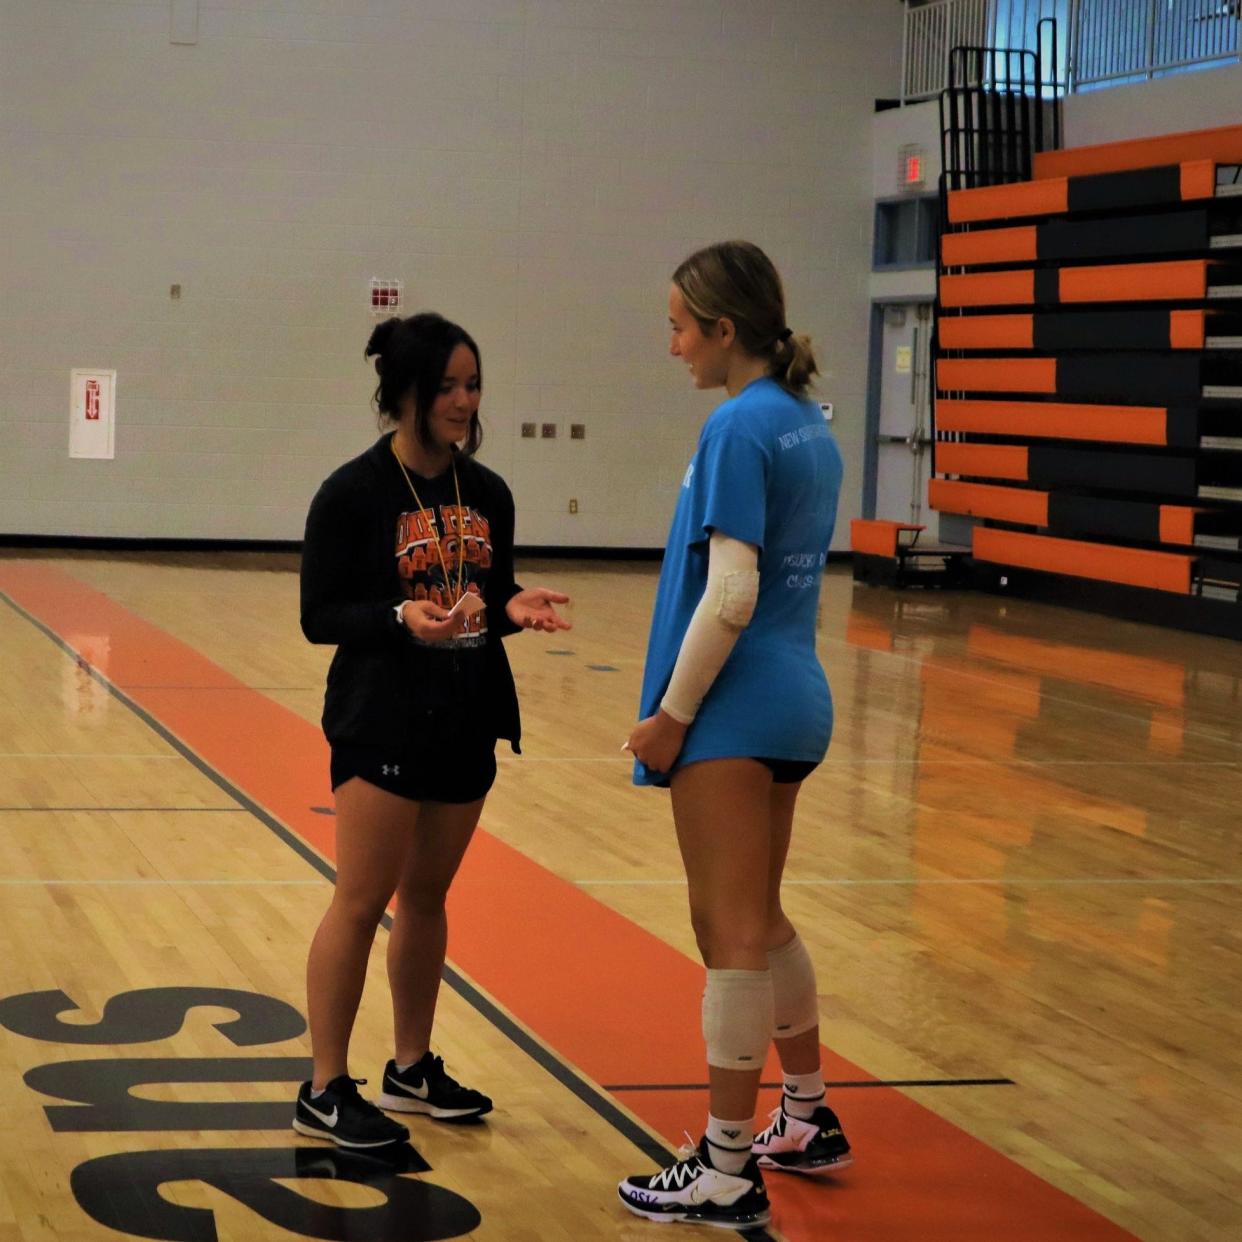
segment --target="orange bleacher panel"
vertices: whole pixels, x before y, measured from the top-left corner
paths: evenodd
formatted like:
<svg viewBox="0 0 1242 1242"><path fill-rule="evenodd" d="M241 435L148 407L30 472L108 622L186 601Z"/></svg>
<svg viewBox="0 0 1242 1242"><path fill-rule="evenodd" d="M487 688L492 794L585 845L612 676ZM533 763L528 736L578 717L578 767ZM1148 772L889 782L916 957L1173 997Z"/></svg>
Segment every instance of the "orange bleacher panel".
<svg viewBox="0 0 1242 1242"><path fill-rule="evenodd" d="M935 470L940 473L977 478L1027 481L1029 452L1027 448L1018 446L938 442L935 446Z"/></svg>
<svg viewBox="0 0 1242 1242"><path fill-rule="evenodd" d="M1230 164L1242 163L1242 124L1223 127L1039 153L1034 156L1033 172L1037 180L1052 179L1144 169L1190 161Z"/></svg>
<svg viewBox="0 0 1242 1242"><path fill-rule="evenodd" d="M1035 303L1035 272L1030 269L973 275L945 276L940 279L939 292L941 304L947 307L1029 305Z"/></svg>
<svg viewBox="0 0 1242 1242"><path fill-rule="evenodd" d="M996 564L1181 594L1190 594L1194 558L1189 556L975 526L972 532L972 554L976 559Z"/></svg>
<svg viewBox="0 0 1242 1242"><path fill-rule="evenodd" d="M937 511L1045 528L1048 524L1048 493L1039 491L934 478L929 480L928 495L930 506Z"/></svg>
<svg viewBox="0 0 1242 1242"><path fill-rule="evenodd" d="M1195 537L1195 519L1205 510L1189 507L1162 505L1159 511L1159 524L1160 542L1172 544L1193 545Z"/></svg>
<svg viewBox="0 0 1242 1242"><path fill-rule="evenodd" d="M1202 299L1207 296L1209 268L1211 264L1205 260L1185 260L1169 262L1064 267L1059 273L1058 292L1060 302L1121 302L1190 299Z"/></svg>
<svg viewBox="0 0 1242 1242"><path fill-rule="evenodd" d="M1034 217L1064 213L1068 208L1068 181L1063 178L953 191L948 194L948 219L953 225L1002 218Z"/></svg>
<svg viewBox="0 0 1242 1242"><path fill-rule="evenodd" d="M939 341L942 348L956 350L1031 349L1035 347L1035 317L1029 314L944 316L938 322Z"/></svg>
<svg viewBox="0 0 1242 1242"><path fill-rule="evenodd" d="M941 240L942 260L946 266L964 266L1034 261L1038 257L1038 232L1035 226L975 230L971 232L945 234Z"/></svg>
<svg viewBox="0 0 1242 1242"><path fill-rule="evenodd" d="M1209 318L1205 312L1194 310L1174 310L1169 312L1169 346L1175 349L1204 349Z"/></svg>
<svg viewBox="0 0 1242 1242"><path fill-rule="evenodd" d="M1057 359L1046 358L954 359L940 358L936 364L936 379L938 389L946 391L1037 393L1055 393L1057 389Z"/></svg>
<svg viewBox="0 0 1242 1242"><path fill-rule="evenodd" d="M1180 167L1180 184L1183 201L1214 197L1216 190L1216 163L1211 160L1184 162Z"/></svg>
<svg viewBox="0 0 1242 1242"><path fill-rule="evenodd" d="M863 519L852 519L850 529L850 551L865 555L893 558L897 556L899 542L903 537L908 540L911 536L915 536L925 528L921 526L887 520Z"/></svg>
<svg viewBox="0 0 1242 1242"><path fill-rule="evenodd" d="M1164 446L1170 445L1170 411L1155 407L1035 402L939 399L934 410L937 431Z"/></svg>

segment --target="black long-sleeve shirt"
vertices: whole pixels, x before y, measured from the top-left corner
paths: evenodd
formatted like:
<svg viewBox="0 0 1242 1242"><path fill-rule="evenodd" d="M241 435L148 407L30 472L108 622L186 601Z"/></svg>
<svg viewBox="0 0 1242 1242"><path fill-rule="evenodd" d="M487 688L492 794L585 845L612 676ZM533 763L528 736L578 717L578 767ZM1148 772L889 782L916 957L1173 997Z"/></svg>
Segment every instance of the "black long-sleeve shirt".
<svg viewBox="0 0 1242 1242"><path fill-rule="evenodd" d="M301 570L301 625L309 641L338 645L328 673L322 724L329 743L416 747L434 731L440 736L466 732L509 740L516 752L520 745L520 721L515 685L501 638L518 631L505 614L505 605L518 591L513 568L514 506L510 491L499 475L470 458L455 457L464 520L459 524L452 470L429 480L410 474L423 508L417 504L384 435L364 453L336 470L318 489L307 518ZM405 599L430 599L448 609L456 602L458 581L466 592L480 594L487 606L458 640L443 644L420 644L396 618L395 607Z"/></svg>

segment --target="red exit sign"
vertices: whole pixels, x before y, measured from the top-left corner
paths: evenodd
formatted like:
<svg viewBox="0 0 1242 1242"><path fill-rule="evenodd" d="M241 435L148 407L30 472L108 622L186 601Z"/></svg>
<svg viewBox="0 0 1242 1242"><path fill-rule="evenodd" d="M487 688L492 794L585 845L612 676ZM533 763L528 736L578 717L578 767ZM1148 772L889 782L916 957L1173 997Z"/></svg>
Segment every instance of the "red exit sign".
<svg viewBox="0 0 1242 1242"><path fill-rule="evenodd" d="M899 153L899 182L902 189L914 189L924 186L926 179L926 150L920 145L908 144L901 147Z"/></svg>

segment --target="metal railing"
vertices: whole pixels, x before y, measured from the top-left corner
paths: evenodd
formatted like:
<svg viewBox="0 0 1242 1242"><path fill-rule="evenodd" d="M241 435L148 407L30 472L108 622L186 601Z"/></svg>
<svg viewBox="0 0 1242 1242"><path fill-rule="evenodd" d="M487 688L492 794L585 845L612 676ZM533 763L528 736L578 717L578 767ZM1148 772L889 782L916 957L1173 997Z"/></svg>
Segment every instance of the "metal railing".
<svg viewBox="0 0 1242 1242"><path fill-rule="evenodd" d="M1239 59L1241 22L1238 0L1076 0L1070 32L1070 60L1075 89L1141 80L1175 71Z"/></svg>
<svg viewBox="0 0 1242 1242"><path fill-rule="evenodd" d="M934 97L948 85L948 58L953 47L966 45L1005 48L1035 48L1039 22L1054 17L1062 33L1060 62L1047 64L1048 82L1060 91L1074 91L1130 82L1238 60L1242 49L1242 0L936 0L919 6L906 5L903 47L902 96L904 103Z"/></svg>
<svg viewBox="0 0 1242 1242"><path fill-rule="evenodd" d="M990 44L988 37L990 0L939 0L916 8L906 6L903 46L903 101L936 97L948 84L950 53L954 47Z"/></svg>

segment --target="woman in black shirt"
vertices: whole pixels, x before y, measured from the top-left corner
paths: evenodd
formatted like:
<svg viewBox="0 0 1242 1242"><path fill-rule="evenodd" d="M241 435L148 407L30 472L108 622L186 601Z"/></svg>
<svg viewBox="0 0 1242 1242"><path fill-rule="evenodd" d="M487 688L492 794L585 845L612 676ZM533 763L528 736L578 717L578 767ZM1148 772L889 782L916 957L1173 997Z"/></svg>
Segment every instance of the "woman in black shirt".
<svg viewBox="0 0 1242 1242"><path fill-rule="evenodd" d="M308 515L301 573L301 627L310 641L338 645L327 678L323 725L331 750L331 778L336 800L337 879L333 899L311 946L308 964L308 1005L314 1062L313 1079L299 1091L293 1125L298 1132L355 1148L405 1141L409 1132L361 1096L348 1072L348 1047L376 927L395 892L398 903L386 953L395 1020L395 1055L383 1071L381 1106L459 1122L491 1111L490 1099L455 1082L430 1050L430 1036L446 945L445 899L496 775L495 744L502 737L519 751L520 727L516 690L501 639L522 629L569 629L554 607L568 598L544 589L521 589L513 579L514 505L504 480L477 462L481 369L478 346L463 329L435 314L422 314L377 325L366 348L380 377L375 402L396 429L330 476L316 494Z"/></svg>

